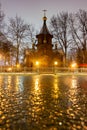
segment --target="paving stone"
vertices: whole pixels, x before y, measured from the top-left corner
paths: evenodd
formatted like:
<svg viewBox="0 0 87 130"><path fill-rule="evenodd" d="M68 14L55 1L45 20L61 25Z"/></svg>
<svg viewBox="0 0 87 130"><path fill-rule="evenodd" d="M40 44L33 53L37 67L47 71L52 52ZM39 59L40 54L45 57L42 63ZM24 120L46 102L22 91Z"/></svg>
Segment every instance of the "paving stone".
<svg viewBox="0 0 87 130"><path fill-rule="evenodd" d="M81 84L80 79L84 81L85 80L87 80L87 76L75 76L73 80L73 76L66 76L44 75L30 75L28 76L1 76L0 79L0 126L0 130L63 130L86 130L87 128L87 88L84 89L84 86L80 88ZM8 83L9 77L11 81L9 85L8 84ZM34 83L38 81L37 85ZM69 81L69 84L66 82ZM17 77L17 82L16 80Z"/></svg>

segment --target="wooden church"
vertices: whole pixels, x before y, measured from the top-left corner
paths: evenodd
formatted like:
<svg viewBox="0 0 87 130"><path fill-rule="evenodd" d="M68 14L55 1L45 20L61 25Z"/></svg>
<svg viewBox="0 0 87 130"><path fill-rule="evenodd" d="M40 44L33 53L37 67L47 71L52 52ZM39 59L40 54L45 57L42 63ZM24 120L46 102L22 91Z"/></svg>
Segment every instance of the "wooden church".
<svg viewBox="0 0 87 130"><path fill-rule="evenodd" d="M63 54L61 50L57 48L57 45L54 46L52 43L52 40L53 36L49 31L46 24L47 18L45 14L44 13L43 21L43 25L41 29L39 34L37 35L36 36L37 40L37 44L33 44L31 49L29 49L25 50L25 52L24 65L28 67L35 67L38 63L39 67L53 67L54 65L58 66L62 66L63 60Z"/></svg>

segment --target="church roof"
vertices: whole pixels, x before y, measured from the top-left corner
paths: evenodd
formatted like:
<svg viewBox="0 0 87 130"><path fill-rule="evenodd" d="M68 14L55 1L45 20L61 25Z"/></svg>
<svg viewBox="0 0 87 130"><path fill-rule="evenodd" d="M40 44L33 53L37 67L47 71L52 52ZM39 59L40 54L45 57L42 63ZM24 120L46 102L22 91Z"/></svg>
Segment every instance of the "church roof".
<svg viewBox="0 0 87 130"><path fill-rule="evenodd" d="M46 22L47 18L45 17L43 17L43 25L41 29L40 34L50 34L51 35L47 27Z"/></svg>
<svg viewBox="0 0 87 130"><path fill-rule="evenodd" d="M43 25L41 29L39 34L37 35L50 35L52 38L53 36L49 31L46 24L47 17L45 15L43 18Z"/></svg>
<svg viewBox="0 0 87 130"><path fill-rule="evenodd" d="M41 29L39 34L35 36L38 38L40 36L48 35L49 36L52 38L53 38L53 36L49 31L47 27L46 22L47 18L45 13L46 11L47 10L42 10L44 11L43 24L42 28Z"/></svg>

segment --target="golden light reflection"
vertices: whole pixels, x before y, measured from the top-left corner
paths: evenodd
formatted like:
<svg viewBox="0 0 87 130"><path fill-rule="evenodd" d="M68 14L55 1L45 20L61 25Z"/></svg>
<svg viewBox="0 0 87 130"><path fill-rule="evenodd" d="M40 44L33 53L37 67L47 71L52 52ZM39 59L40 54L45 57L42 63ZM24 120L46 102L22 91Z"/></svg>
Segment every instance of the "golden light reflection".
<svg viewBox="0 0 87 130"><path fill-rule="evenodd" d="M0 76L0 96L2 95L2 91L1 93L3 81L3 76Z"/></svg>
<svg viewBox="0 0 87 130"><path fill-rule="evenodd" d="M73 76L72 78L71 85L72 88L77 88L77 81L76 77Z"/></svg>
<svg viewBox="0 0 87 130"><path fill-rule="evenodd" d="M15 83L16 81L16 86L15 87L16 91L19 91L19 79L17 75L15 81L16 79Z"/></svg>
<svg viewBox="0 0 87 130"><path fill-rule="evenodd" d="M0 88L2 86L3 80L3 76L0 76Z"/></svg>
<svg viewBox="0 0 87 130"><path fill-rule="evenodd" d="M40 80L41 80L39 76L37 76L35 77L33 83L34 81L34 87L33 94L34 92L33 101L31 102L35 101L37 102L34 102L33 112L35 112L36 113L41 111L40 105L44 106L43 105L43 99L41 98L42 92L40 86Z"/></svg>
<svg viewBox="0 0 87 130"><path fill-rule="evenodd" d="M7 79L8 79L7 83L8 81L8 88L10 88L12 83L11 84L12 80L12 77L10 76L9 75Z"/></svg>
<svg viewBox="0 0 87 130"><path fill-rule="evenodd" d="M39 81L38 77L35 81L35 90L38 91L39 89Z"/></svg>
<svg viewBox="0 0 87 130"><path fill-rule="evenodd" d="M71 83L69 93L69 97L70 103L67 105L71 106L72 104L76 104L77 102L77 98L78 100L77 96L78 92L77 88L78 84L77 82L77 78L73 76L71 80ZM71 102L72 102L72 103L71 104Z"/></svg>
<svg viewBox="0 0 87 130"><path fill-rule="evenodd" d="M24 89L23 82L23 78L18 76L16 76L16 82L15 80L16 84L16 88L15 86L16 90L17 91L22 92Z"/></svg>
<svg viewBox="0 0 87 130"><path fill-rule="evenodd" d="M58 98L59 96L59 90L58 83L58 79L55 74L54 79L53 85L54 89L53 87L53 92L52 96L55 98Z"/></svg>

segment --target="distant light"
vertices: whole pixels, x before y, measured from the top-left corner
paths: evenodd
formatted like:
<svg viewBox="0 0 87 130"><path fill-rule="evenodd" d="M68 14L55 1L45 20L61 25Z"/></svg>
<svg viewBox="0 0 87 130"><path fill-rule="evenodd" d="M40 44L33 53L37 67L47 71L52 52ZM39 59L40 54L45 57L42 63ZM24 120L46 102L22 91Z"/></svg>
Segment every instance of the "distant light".
<svg viewBox="0 0 87 130"><path fill-rule="evenodd" d="M87 64L81 64L78 66L83 67L87 67Z"/></svg>
<svg viewBox="0 0 87 130"><path fill-rule="evenodd" d="M17 68L21 67L20 66L20 64L17 64Z"/></svg>
<svg viewBox="0 0 87 130"><path fill-rule="evenodd" d="M72 68L76 68L77 67L77 63L72 63L71 66Z"/></svg>
<svg viewBox="0 0 87 130"><path fill-rule="evenodd" d="M59 63L56 61L55 60L54 65L57 65Z"/></svg>
<svg viewBox="0 0 87 130"><path fill-rule="evenodd" d="M39 65L39 63L40 62L36 61L36 65Z"/></svg>
<svg viewBox="0 0 87 130"><path fill-rule="evenodd" d="M12 69L10 66L7 70L8 72L13 70Z"/></svg>

